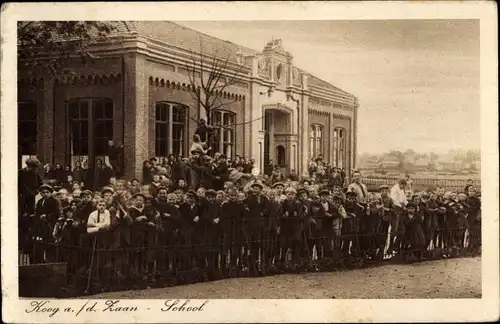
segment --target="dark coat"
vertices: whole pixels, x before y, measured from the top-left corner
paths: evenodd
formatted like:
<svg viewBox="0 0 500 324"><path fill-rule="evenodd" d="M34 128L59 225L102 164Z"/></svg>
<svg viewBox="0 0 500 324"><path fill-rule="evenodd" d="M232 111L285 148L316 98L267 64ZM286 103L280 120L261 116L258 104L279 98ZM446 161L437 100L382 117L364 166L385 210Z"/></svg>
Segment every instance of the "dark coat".
<svg viewBox="0 0 500 324"><path fill-rule="evenodd" d="M280 236L281 236L285 239L293 239L297 240L302 238L302 222L299 211L300 205L296 200L284 200L283 203L283 212L281 220L282 228Z"/></svg>
<svg viewBox="0 0 500 324"><path fill-rule="evenodd" d="M41 177L35 171L31 171L27 169L21 169L18 174L18 185L19 207L19 217L24 213L30 215L34 213L35 205L35 197L42 182Z"/></svg>
<svg viewBox="0 0 500 324"><path fill-rule="evenodd" d="M188 178L188 173L187 175L188 166L183 163L179 162L175 162L172 167L172 179L176 186L179 180L185 180L185 182Z"/></svg>
<svg viewBox="0 0 500 324"><path fill-rule="evenodd" d="M214 173L212 167L204 164L200 165L196 164L192 164L191 166L196 172L199 178L199 187L202 187L206 189L213 189L213 183Z"/></svg>
<svg viewBox="0 0 500 324"><path fill-rule="evenodd" d="M61 209L57 200L51 196L46 199L41 199L37 202L36 206L34 222L34 229L37 236L41 237L46 240L50 240L52 236L52 232L53 228L57 221L61 213ZM45 215L45 220L41 220L41 215Z"/></svg>
<svg viewBox="0 0 500 324"><path fill-rule="evenodd" d="M264 227L268 221L268 216L269 201L267 197L263 196L258 197L251 195L245 200L245 204L247 207L244 218L245 218L246 224L245 223L246 228L252 232L260 232Z"/></svg>
<svg viewBox="0 0 500 324"><path fill-rule="evenodd" d="M414 248L423 248L426 242L424 232L422 226L422 218L415 214L411 220L406 212L402 219L402 223L405 228L404 242Z"/></svg>
<svg viewBox="0 0 500 324"><path fill-rule="evenodd" d="M243 203L236 201L228 201L221 204L220 212L222 216L221 223L222 223L224 236L223 243L223 249L231 249L233 253L240 253L239 248L240 250L243 239L243 216L245 212L245 206Z"/></svg>
<svg viewBox="0 0 500 324"><path fill-rule="evenodd" d="M219 163L215 169L214 171L214 175L216 178L213 182L214 188L217 190L222 190L223 188L224 182L228 181L229 179L229 169L227 163Z"/></svg>
<svg viewBox="0 0 500 324"><path fill-rule="evenodd" d="M202 208L197 202L192 205L184 204L180 206L181 218L180 224L181 224L180 232L183 236L186 242L190 242L194 244L202 244L204 237L204 228L200 224L202 221ZM194 218L197 216L200 218L198 222L194 222Z"/></svg>

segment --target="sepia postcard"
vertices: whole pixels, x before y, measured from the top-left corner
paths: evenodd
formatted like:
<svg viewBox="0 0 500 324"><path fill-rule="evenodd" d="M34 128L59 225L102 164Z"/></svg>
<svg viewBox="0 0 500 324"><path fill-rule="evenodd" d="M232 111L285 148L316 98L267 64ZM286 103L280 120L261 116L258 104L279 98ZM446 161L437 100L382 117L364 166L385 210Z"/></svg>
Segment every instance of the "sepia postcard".
<svg viewBox="0 0 500 324"><path fill-rule="evenodd" d="M268 2L78 3L6 3L1 8L1 185L2 319L9 323L246 323L419 322L470 322L497 321L500 313L499 262L498 56L496 3L484 1L330 2Z"/></svg>

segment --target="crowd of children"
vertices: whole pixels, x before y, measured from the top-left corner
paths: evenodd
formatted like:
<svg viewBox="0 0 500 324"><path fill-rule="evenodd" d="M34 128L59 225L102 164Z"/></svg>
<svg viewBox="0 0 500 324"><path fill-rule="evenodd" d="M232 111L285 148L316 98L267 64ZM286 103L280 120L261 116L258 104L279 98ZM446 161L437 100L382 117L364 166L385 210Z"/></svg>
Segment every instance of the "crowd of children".
<svg viewBox="0 0 500 324"><path fill-rule="evenodd" d="M446 192L440 187L424 192L405 191L407 202L404 206L394 205L389 186L381 186L379 192L369 194L360 202L358 194L347 190L345 172L337 168L330 168L320 160L311 163L310 177L301 179L293 172L285 177L277 167L262 176L252 174L253 160L237 158L229 162L223 154L216 153L212 158L193 149L191 158L171 157L160 163L154 157L144 163L143 179L127 181L114 178L111 172L104 187L87 184L72 173L54 183L58 188L43 182L37 172L40 164L36 158L29 159L19 174L19 244L23 252L31 255L31 262L42 262L56 258L52 249L43 248L33 251L34 242L40 241L75 248L130 251L126 259L113 257L113 262L127 265L128 276L146 273L149 279L167 275L175 277L192 269L200 269L209 278L235 276L242 271L260 274L288 269L300 271L350 259L380 260L386 255L407 253L416 260L423 260L427 248L440 249L447 255L455 248L480 247L480 200L473 186L467 186L467 192ZM76 171L82 173L78 164Z"/></svg>

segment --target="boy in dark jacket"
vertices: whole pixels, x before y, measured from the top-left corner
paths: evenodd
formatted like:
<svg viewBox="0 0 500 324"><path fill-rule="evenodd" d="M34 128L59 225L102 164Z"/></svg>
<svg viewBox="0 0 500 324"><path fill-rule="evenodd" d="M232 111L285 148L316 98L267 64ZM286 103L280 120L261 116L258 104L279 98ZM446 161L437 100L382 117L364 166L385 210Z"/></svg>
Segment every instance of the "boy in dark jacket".
<svg viewBox="0 0 500 324"><path fill-rule="evenodd" d="M357 202L357 194L354 192L346 192L346 204L345 208L346 214L346 218L344 218L342 225L342 234L346 237L343 241L342 246L342 252L344 256L349 254L349 253L355 256L359 255L359 240L358 236L359 230L359 219L365 216L365 212L364 207ZM348 247L352 241L352 245L350 248Z"/></svg>
<svg viewBox="0 0 500 324"><path fill-rule="evenodd" d="M243 202L238 200L238 191L234 188L228 190L228 201L221 204L221 214L224 215L221 222L223 229L224 236L222 252L222 257L225 263L226 258L225 255L229 250L230 264L229 275L235 274L236 276L238 269L238 265L241 265L242 258L243 236L243 215L245 211L245 206Z"/></svg>

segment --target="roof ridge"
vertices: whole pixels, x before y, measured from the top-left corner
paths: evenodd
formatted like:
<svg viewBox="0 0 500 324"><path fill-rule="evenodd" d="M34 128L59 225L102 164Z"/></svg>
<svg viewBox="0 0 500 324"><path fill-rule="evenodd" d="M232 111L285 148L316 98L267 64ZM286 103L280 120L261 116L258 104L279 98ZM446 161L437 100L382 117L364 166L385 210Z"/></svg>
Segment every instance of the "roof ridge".
<svg viewBox="0 0 500 324"><path fill-rule="evenodd" d="M216 40L221 41L228 43L230 43L242 49L244 49L258 53L260 52L260 51L241 45L227 40L210 35L207 34L198 30L182 25L173 21L167 21L182 28L187 29L193 31L202 35Z"/></svg>

